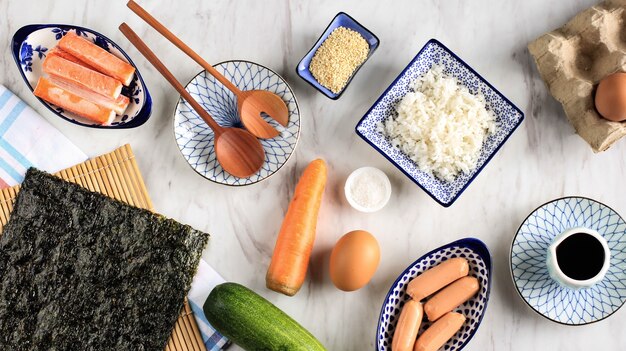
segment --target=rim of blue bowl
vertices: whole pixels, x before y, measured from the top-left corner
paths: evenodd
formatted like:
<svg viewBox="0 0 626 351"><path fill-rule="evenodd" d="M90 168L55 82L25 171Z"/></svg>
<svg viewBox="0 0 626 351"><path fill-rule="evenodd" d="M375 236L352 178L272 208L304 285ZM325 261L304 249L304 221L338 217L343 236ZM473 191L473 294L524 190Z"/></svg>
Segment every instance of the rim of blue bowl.
<svg viewBox="0 0 626 351"><path fill-rule="evenodd" d="M380 40L374 33L364 26L358 21L348 14L340 10L333 18L322 32L318 39L314 43L312 46L305 54L296 66L296 74L307 83L323 94L325 96L333 100L336 100L340 98L346 90L358 72L370 58L380 45ZM315 48L322 40L326 31L330 28L333 23L339 16L346 16L370 34L376 39L376 45L371 48L365 61L358 66L353 73L340 92L336 94L329 90L327 92L321 89L314 84L307 78L303 76L298 69L300 65L304 60ZM306 67L306 71L310 73L309 67Z"/></svg>
<svg viewBox="0 0 626 351"><path fill-rule="evenodd" d="M378 351L378 341L380 337L379 333L381 325L382 317L384 313L386 301L388 301L395 286L397 286L403 276L410 271L411 268L426 257L436 252L455 246L466 247L471 249L477 253L484 261L488 269L488 283L485 301L484 310L478 318L478 326L466 341L459 346L458 351L465 347L474 336L478 330L483 319L490 299L492 275L493 271L492 264L492 256L486 244L480 239L473 237L465 237L441 246L430 251L420 257L407 266L398 276L396 280L391 285L383 301L379 315L375 340L375 348Z"/></svg>
<svg viewBox="0 0 626 351"><path fill-rule="evenodd" d="M128 54L116 43L106 36L94 30L80 26L68 24L30 24L22 27L17 30L12 37L11 46L12 55L23 80L32 93L35 89L31 86L22 69L19 57L20 48L23 43L30 34L41 29L56 27L69 30L76 29L94 34L102 37L115 47L128 61L135 69L136 74L144 89L145 95L144 103L137 115L129 122L112 126L92 125L82 123L68 118L57 112L40 98L35 96L45 107L59 117L71 123L84 127L99 129L125 129L138 127L144 124L151 117L152 107L152 98L139 70Z"/></svg>
<svg viewBox="0 0 626 351"><path fill-rule="evenodd" d="M258 184L270 178L276 174L288 163L295 152L299 142L302 126L302 116L300 113L300 126L293 149L293 150L285 161L275 172L260 180L247 184L229 184L218 182L208 178L196 170L187 160L178 145L176 137L176 126L175 119L177 106L183 98L179 95L173 111L174 121L172 125L172 132L177 148L186 164L198 175L202 177L202 178L218 185L222 185L237 188ZM279 74L273 70L265 66L252 61L235 59L231 60L226 60L213 65L214 67L231 62L246 62L254 64L264 68L277 75L287 86L292 93L297 110L300 112L300 107L295 93L287 81ZM183 87L187 87L190 83L206 70L203 69L193 76Z"/></svg>
<svg viewBox="0 0 626 351"><path fill-rule="evenodd" d="M433 199L442 206L447 208L451 206L490 162L500 149L517 129L521 124L525 118L525 114L514 104L477 72L463 60L442 43L436 39L432 38L425 44L408 64L389 85L358 122L355 128L355 132L360 137L388 160L408 178L416 184ZM443 202L416 180L403 168L359 131L358 129L373 109L388 93L397 83L397 82L431 43L438 45L457 60L491 89L521 115L520 120L515 124L513 128L497 146L491 154L487 157L485 161L477 170L474 174L459 191L449 202Z"/></svg>
<svg viewBox="0 0 626 351"><path fill-rule="evenodd" d="M550 200L542 204L531 211L530 212L521 223L512 239L509 252L509 270L512 282L519 297L526 305L529 309L544 318L555 323L571 327L576 327L583 326L599 322L608 318L614 314L623 307L626 302L626 298L619 307L605 317L590 322L579 324L571 324L565 323L552 319L536 310L529 303L522 295L517 285L513 272L512 261L513 247L521 228L534 213L543 207L557 201L575 198L588 200L599 204L613 211L618 217L624 221L623 217L619 213L609 206L597 200L583 196L574 195L570 196L565 196Z"/></svg>

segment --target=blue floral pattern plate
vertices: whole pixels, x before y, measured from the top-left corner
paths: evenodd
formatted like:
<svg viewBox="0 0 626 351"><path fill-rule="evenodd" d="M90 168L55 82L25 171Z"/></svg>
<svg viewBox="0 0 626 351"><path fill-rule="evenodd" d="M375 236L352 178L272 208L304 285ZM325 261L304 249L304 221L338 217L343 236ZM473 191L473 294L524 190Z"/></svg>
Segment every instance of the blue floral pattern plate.
<svg viewBox="0 0 626 351"><path fill-rule="evenodd" d="M283 127L271 118L265 118L269 123L280 131L280 135L272 139L260 139L266 154L265 162L258 172L246 178L239 178L226 173L217 161L214 149L214 136L212 131L183 98L179 99L174 116L174 129L176 141L183 156L192 168L199 174L210 181L231 186L243 186L253 184L263 180L277 172L288 160L294 151L300 134L300 112L294 93L283 78L268 68L252 62L244 61L227 61L213 66L241 90L250 90L254 89L271 91L281 97L285 102L289 111L289 121L287 126ZM243 128L237 109L236 96L210 75L203 70L187 84L186 89L221 126Z"/></svg>
<svg viewBox="0 0 626 351"><path fill-rule="evenodd" d="M491 286L491 274L492 266L490 253L486 245L477 238L464 238L445 245L429 252L414 262L403 271L391 287L383 303L378 324L376 338L376 351L391 351L392 340L398 318L404 303L410 299L406 291L406 287L411 280L428 269L433 267L451 258L462 257L468 260L470 269L469 275L478 278L480 285L479 293L457 308L455 311L463 314L467 319L461 329L441 349L448 351L457 351L463 349L475 334L484 316L488 303ZM420 327L419 335L432 324L425 318Z"/></svg>
<svg viewBox="0 0 626 351"><path fill-rule="evenodd" d="M582 197L566 197L546 203L535 210L523 221L513 240L510 255L511 271L514 283L519 294L529 307L544 317L555 322L568 325L584 325L604 319L616 312L626 302L626 222L611 208L594 200ZM576 227L586 227L595 230L607 240L611 253L610 267L603 280L590 288L575 289L563 287L550 277L546 263L547 250L554 238L567 229Z"/></svg>
<svg viewBox="0 0 626 351"><path fill-rule="evenodd" d="M390 161L408 177L440 204L445 207L450 206L461 194L490 160L525 118L523 112L513 104L460 58L437 40L431 38L409 64L379 98L356 126L356 133ZM445 73L453 76L472 93L481 92L487 102L487 109L493 112L496 118L497 128L496 132L488 137L483 144L476 169L470 173L460 174L452 183L440 179L419 169L415 163L405 154L393 146L389 140L380 132L378 127L379 123L395 115L395 107L410 89L410 85L416 78L425 74L435 64L443 66Z"/></svg>
<svg viewBox="0 0 626 351"><path fill-rule="evenodd" d="M42 63L50 49L56 46L59 40L70 31L91 41L118 57L134 66L136 70L133 80L129 86L123 88L122 93L131 99L128 107L123 115L118 115L109 126L102 126L47 102L39 99L46 107L56 115L68 121L78 125L95 128L107 128L111 129L132 128L140 126L150 118L152 104L151 97L137 68L128 55L115 43L101 34L93 30L77 26L61 24L35 24L22 27L14 34L11 45L13 56L23 78L30 90L33 91L42 72Z"/></svg>

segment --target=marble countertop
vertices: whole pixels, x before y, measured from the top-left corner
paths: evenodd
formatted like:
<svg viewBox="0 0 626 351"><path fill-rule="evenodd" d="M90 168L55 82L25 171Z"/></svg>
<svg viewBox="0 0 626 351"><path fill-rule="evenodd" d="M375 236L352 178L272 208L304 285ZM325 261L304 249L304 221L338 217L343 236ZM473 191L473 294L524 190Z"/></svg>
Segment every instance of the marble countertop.
<svg viewBox="0 0 626 351"><path fill-rule="evenodd" d="M0 42L5 46L0 61L0 82L28 102L91 157L130 142L157 211L213 234L203 257L227 279L241 283L260 293L303 324L331 350L373 350L379 308L391 283L408 264L433 248L462 237L475 236L486 242L493 254L495 270L491 298L484 321L466 350L620 350L626 345L626 310L621 310L606 320L580 328L554 324L531 311L518 296L511 280L508 259L511 240L522 220L538 205L563 195L581 195L597 199L626 215L624 188L626 141L621 141L604 153L596 154L575 134L559 104L550 97L527 50L527 43L545 32L562 25L577 12L594 4L595 0L544 1L482 0L466 1L283 1L171 0L139 2L212 63L236 58L259 62L281 73L293 87L299 100L303 122L301 138L294 157L277 175L257 185L240 188L222 187L201 178L186 164L173 139L173 112L178 95L116 29L125 20L156 50L181 81L187 81L201 69L124 7L125 1L31 1L1 0ZM430 37L440 39L525 112L526 120L454 205L443 209L354 133L355 123ZM154 100L152 117L143 127L130 130L97 130L78 127L53 116L30 94L19 75L9 51L10 36L20 27L32 23L73 23L98 30L122 45L138 64ZM278 231L299 174L305 165L316 156L327 159L330 179L321 210L309 277L299 294L290 298L266 290L264 278ZM350 14L381 38L381 46L361 70L339 101L329 100L295 75L295 66L339 10ZM328 265L330 249L342 234L355 229L367 229L378 238L383 253L380 266L369 286L351 294L338 291L329 280ZM389 206L374 215L353 211L342 196L343 181L352 170L367 165L379 167L389 175L394 190Z"/></svg>

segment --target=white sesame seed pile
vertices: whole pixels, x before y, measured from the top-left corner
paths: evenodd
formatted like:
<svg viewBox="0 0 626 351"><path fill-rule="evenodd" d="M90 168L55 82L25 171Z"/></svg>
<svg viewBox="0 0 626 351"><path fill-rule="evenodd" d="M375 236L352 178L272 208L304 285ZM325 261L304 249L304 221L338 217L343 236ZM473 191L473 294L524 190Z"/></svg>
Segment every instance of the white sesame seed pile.
<svg viewBox="0 0 626 351"><path fill-rule="evenodd" d="M369 46L365 39L356 31L343 27L338 27L333 31L317 50L311 61L309 69L314 77L320 84L329 89L336 94L342 90L354 72L366 59L369 52Z"/></svg>

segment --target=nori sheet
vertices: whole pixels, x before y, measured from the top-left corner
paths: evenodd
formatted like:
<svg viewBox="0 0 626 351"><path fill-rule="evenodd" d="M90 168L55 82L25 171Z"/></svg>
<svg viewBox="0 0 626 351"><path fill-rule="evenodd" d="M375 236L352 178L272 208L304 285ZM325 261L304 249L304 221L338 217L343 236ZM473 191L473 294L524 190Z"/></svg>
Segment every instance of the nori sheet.
<svg viewBox="0 0 626 351"><path fill-rule="evenodd" d="M0 239L0 344L3 350L163 350L179 315L209 235L167 218L123 203L48 174L31 168L28 172L20 190L12 213Z"/></svg>

